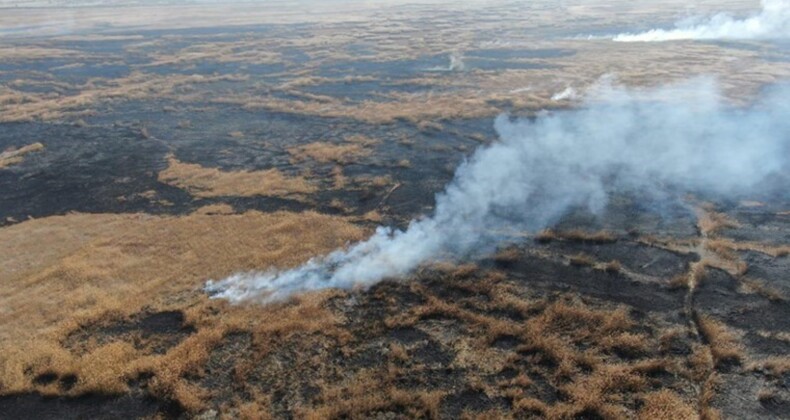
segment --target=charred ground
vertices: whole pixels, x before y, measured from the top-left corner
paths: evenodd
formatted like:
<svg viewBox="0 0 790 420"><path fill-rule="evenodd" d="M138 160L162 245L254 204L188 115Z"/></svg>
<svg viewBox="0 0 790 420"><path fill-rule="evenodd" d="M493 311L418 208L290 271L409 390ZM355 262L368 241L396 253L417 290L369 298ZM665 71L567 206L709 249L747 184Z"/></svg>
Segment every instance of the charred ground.
<svg viewBox="0 0 790 420"><path fill-rule="evenodd" d="M104 36L18 38L0 49L0 149L7 152L0 168L0 242L9 249L0 256L0 413L9 418L225 417L268 418L533 418L778 418L790 409L789 202L780 194L723 199L678 192L674 204L658 206L639 194L614 193L602 215L576 210L545 232L525 232L515 245L468 263L429 264L407 279L387 281L365 291L324 291L271 306L234 306L209 298L201 289L204 282L244 270L291 267L368 235L377 224L401 226L433 209L433 196L450 180L457 165L477 147L494 140L491 118L502 111L529 116L541 108L561 112L573 103L550 98L570 85L587 86L607 71L619 71L625 83L637 85L706 73L721 74L733 101L747 101L762 84L790 75L786 51L771 45L704 43L619 48L565 38L581 28L550 29L544 24L560 12L535 6L536 17L523 34L520 19L500 21L512 8L485 12L398 9L388 24L335 22L112 32ZM599 29L592 14L581 19L589 33ZM450 69L450 56L461 54L465 69ZM749 64L749 71L733 71L732 56ZM479 29L479 40L458 36L471 26ZM425 42L405 42L420 34Z"/></svg>

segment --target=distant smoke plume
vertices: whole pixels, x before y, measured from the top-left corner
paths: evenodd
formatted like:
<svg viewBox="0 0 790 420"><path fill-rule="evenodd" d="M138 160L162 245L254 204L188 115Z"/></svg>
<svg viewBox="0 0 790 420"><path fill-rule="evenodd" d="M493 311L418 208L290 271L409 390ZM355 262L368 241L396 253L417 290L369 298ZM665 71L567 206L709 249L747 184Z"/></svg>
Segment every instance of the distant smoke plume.
<svg viewBox="0 0 790 420"><path fill-rule="evenodd" d="M720 13L706 19L690 19L677 23L675 29L655 29L640 33L626 33L615 36L612 40L622 42L652 42L682 40L747 39L785 39L790 38L790 0L761 0L762 8L760 12L745 19L736 19L726 13Z"/></svg>
<svg viewBox="0 0 790 420"><path fill-rule="evenodd" d="M566 99L571 100L575 100L579 98L578 93L572 87L568 87L562 91L555 94L550 98L555 101L566 100Z"/></svg>
<svg viewBox="0 0 790 420"><path fill-rule="evenodd" d="M467 70L467 68L462 54L457 52L450 54L449 59L449 64L446 66L438 66L430 67L424 71L431 72L463 72Z"/></svg>
<svg viewBox="0 0 790 420"><path fill-rule="evenodd" d="M500 140L480 148L459 167L452 182L436 197L435 214L412 221L405 231L380 226L370 239L312 260L292 270L237 274L223 280L207 282L206 289L216 297L237 301L274 302L301 292L329 288L365 288L387 278L401 278L424 262L445 258L463 258L489 252L513 238L507 232L536 231L552 225L571 208L585 207L596 213L605 208L609 190L659 191L668 186L679 190L726 194L756 188L773 174L786 175L790 153L790 101L786 100L789 88L769 95L746 110L725 104L711 80L697 79L686 83L646 92L634 92L605 84L589 91L581 109L540 114L537 118L514 121L507 116L499 116L494 123Z"/></svg>
<svg viewBox="0 0 790 420"><path fill-rule="evenodd" d="M466 66L463 59L463 55L456 53L450 55L450 59L449 70L452 71L466 71Z"/></svg>

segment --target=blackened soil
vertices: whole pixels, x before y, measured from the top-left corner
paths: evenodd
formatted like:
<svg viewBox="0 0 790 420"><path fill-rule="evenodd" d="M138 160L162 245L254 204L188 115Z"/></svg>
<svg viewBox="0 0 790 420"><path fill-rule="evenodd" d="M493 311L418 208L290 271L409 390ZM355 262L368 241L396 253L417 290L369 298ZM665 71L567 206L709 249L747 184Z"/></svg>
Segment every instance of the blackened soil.
<svg viewBox="0 0 790 420"><path fill-rule="evenodd" d="M782 301L772 301L757 294L746 294L738 292L739 285L737 279L720 270L708 269L706 275L705 280L701 283L695 296L695 307L699 310L725 320L730 325L745 330L759 330L777 332L786 330L786 323L790 318L790 305Z"/></svg>
<svg viewBox="0 0 790 420"><path fill-rule="evenodd" d="M603 262L618 261L629 270L636 273L663 278L671 278L687 270L688 264L698 258L693 254L684 255L653 247L649 247L628 241L619 241L611 244L589 244L570 242L562 242L551 244L554 248L568 255L574 255L580 253L594 256L598 260Z"/></svg>
<svg viewBox="0 0 790 420"><path fill-rule="evenodd" d="M479 412L489 410L493 408L507 408L507 401L503 399L493 399L489 397L484 393L480 391L467 389L460 392L445 397L442 401L442 415L448 418L459 418L464 411L473 412Z"/></svg>
<svg viewBox="0 0 790 420"><path fill-rule="evenodd" d="M163 415L167 418L177 418L180 414L180 409L172 404L168 404L146 396L123 395L119 396L85 395L73 398L63 397L52 398L36 394L19 394L13 395L0 396L0 417L7 420L39 419L43 420L84 419L103 419L112 420L122 418L148 418L157 414Z"/></svg>
<svg viewBox="0 0 790 420"><path fill-rule="evenodd" d="M339 200L356 215L379 209L395 217L392 222L403 224L412 218L432 211L433 197L451 179L456 166L480 143L461 132L421 130L409 123L401 122L385 126L366 124L347 119L329 119L278 113L254 112L231 106L213 106L211 113L187 107L171 113L154 112L148 102L128 101L105 111L122 119L103 118L91 125L36 123L0 124L0 150L23 146L38 141L45 145L44 151L29 154L23 162L0 171L0 225L73 211L95 213L147 212L153 214L186 214L203 206L220 202L232 205L237 211L256 210L265 211L286 210L299 211L311 208L328 213L338 213L328 203ZM167 155L171 153L180 160L226 171L278 169L289 175L300 175L308 170L320 191L304 200L266 196L197 198L183 190L158 181L158 173L167 167ZM371 155L343 165L343 173L351 183L344 189L333 189L331 174L338 164L308 161L292 162L289 148L313 142L340 144L356 134L378 140ZM392 184L384 188L366 185L364 179L388 176ZM478 131L490 131L490 121L474 120L462 124L477 127ZM174 124L183 120L192 121L190 129L179 129ZM243 137L229 136L231 131L242 131ZM397 184L397 188L387 196L387 190Z"/></svg>
<svg viewBox="0 0 790 420"><path fill-rule="evenodd" d="M131 341L135 347L152 354L163 354L180 342L195 331L193 327L184 323L184 316L179 310L153 313L142 313L129 320L122 320L111 324L91 325L83 327L71 333L64 342L64 346L78 352L85 352L94 347L118 340Z"/></svg>
<svg viewBox="0 0 790 420"><path fill-rule="evenodd" d="M632 280L618 274L612 274L586 267L580 268L553 261L527 255L509 268L506 272L518 280L537 288L558 291L574 291L582 294L628 305L644 312L655 312L676 313L682 309L684 292L680 290L673 290L658 283L645 283Z"/></svg>

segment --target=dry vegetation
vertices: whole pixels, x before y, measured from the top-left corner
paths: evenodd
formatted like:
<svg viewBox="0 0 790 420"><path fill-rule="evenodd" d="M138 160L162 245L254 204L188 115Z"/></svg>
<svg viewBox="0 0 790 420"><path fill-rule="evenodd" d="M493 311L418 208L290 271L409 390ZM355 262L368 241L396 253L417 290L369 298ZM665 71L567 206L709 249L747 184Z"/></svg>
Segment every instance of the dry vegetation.
<svg viewBox="0 0 790 420"><path fill-rule="evenodd" d="M735 363L778 379L789 372L787 357L751 359L737 330L694 308L694 294L712 269L723 269L748 289L779 303L785 301L782 292L750 277L738 251L754 251L778 258L790 254L790 246L731 240L722 236L740 224L707 204L700 206L695 239L639 238L643 244L701 257L668 284L685 288L687 326L659 320L651 313L634 320L630 309L570 293L541 293L496 271L483 272L473 265L425 269L410 284L384 284L366 293L321 292L269 307L236 306L209 300L200 290L205 280L244 270L290 267L364 236L364 230L350 222L379 223L385 218L376 209L351 219L310 213L237 213L231 205L216 203L179 218L144 215L75 214L32 220L0 230L0 394L35 391L51 396L126 392L142 380L154 397L178 402L192 416L213 407L229 417L372 418L398 413L411 417L474 417L470 406L446 413L459 400L483 400L489 407L475 414L484 418L568 418L715 419L719 370ZM725 95L739 103L754 97L760 86L790 76L790 61L765 59L765 51L708 43L622 44L536 37L523 26L550 23L559 30L584 20L616 25L621 19L651 16L657 7L676 10L677 0L666 5L625 4L622 14L584 4L503 11L487 2L482 10L455 5L454 16L433 18L430 31L414 23L422 8L370 15L365 7L338 6L329 13L300 13L243 8L248 15L221 15L197 6L182 9L195 17L167 25L201 25L319 21L355 24L304 26L297 35L247 33L232 42L175 34L155 39L145 37L79 36L72 41L134 41L117 54L133 54L141 60L128 75L69 84L53 76L55 70L82 69L98 58L105 64L125 63L124 55L101 56L42 45L0 47L0 59L11 63L54 58L73 62L0 85L0 122L79 120L113 101L168 100L165 110L175 116L181 106L201 101L259 110L348 119L375 124L407 122L426 133L450 132L442 120L490 117L506 110L532 111L573 105L550 98L568 85L584 95L604 74L613 74L626 85L644 87L704 74L719 75ZM319 188L302 176L290 176L278 170L228 171L182 162L171 155L158 180L200 197L272 196L302 199ZM500 49L501 33L508 33L508 45L526 56L509 60L535 68L441 72L418 71L396 81L360 74L329 78L319 74L323 65L361 60L392 64L458 50ZM389 177L344 176L343 167L372 155L377 140L352 135L339 143L314 142L288 149L293 164L309 161L330 165L333 188L390 188L379 208L400 184ZM614 233L546 230L534 238L540 244L608 245L624 239ZM601 275L588 267L635 281L643 281L617 260L599 261L591 254L550 256L579 267L583 275ZM360 99L312 93L309 88L337 83L377 82L394 90ZM137 15L88 8L79 22L154 26ZM20 162L24 153L42 149L39 143L0 155L0 167ZM512 246L492 257L501 268L520 260L523 251ZM234 74L189 75L205 63L220 63ZM0 27L20 14L41 23L50 11L32 17L19 10L0 15ZM259 79L256 66L298 64ZM546 48L570 53L548 58L525 58ZM235 129L222 134L237 142L253 137ZM173 118L171 124L188 131L198 121ZM304 63L291 63L284 50L304 52ZM761 336L790 343L784 332L765 331ZM370 54L350 52L350 45L376 45ZM346 214L350 205L334 198L328 205ZM150 327L152 321L173 323L163 334ZM177 67L183 74L158 74L154 67ZM393 165L408 169L412 163L404 158ZM140 137L154 139L143 126ZM676 346L691 343L688 353ZM158 199L148 191L139 197Z"/></svg>
<svg viewBox="0 0 790 420"><path fill-rule="evenodd" d="M355 162L359 158L369 155L372 152L360 144L335 144L319 142L315 142L300 146L294 147L287 150L292 155L292 162L297 163L309 159L322 163L335 163L343 165Z"/></svg>
<svg viewBox="0 0 790 420"><path fill-rule="evenodd" d="M315 255L330 251L348 242L361 239L363 232L342 219L313 213L270 213L250 212L238 215L211 216L198 214L181 217L155 217L144 215L97 215L77 214L32 220L0 230L0 241L8 246L0 257L0 277L3 283L0 298L3 315L0 327L0 391L4 393L32 390L36 387L35 378L42 374L53 373L58 377L76 377L76 383L67 392L73 394L95 391L106 393L123 392L127 387L127 381L146 371L154 372L156 392L169 395L190 406L197 397L181 378L184 373L203 364L210 348L226 334L243 327L272 331L316 331L337 321L316 302L317 297L305 297L300 304L274 311L257 308L233 308L208 300L199 290L206 279L221 278L240 270L294 266ZM168 344L166 353L152 352L157 340L168 340L167 336L144 334L131 342L102 338L101 326L165 310L185 311L184 324L195 331L182 341ZM78 351L69 346L69 336L87 331ZM166 332L178 338L181 326L176 324L175 331ZM54 387L49 392L65 392Z"/></svg>
<svg viewBox="0 0 790 420"><path fill-rule="evenodd" d="M158 176L160 182L166 183L183 189L197 197L240 196L260 196L297 197L314 192L317 189L304 178L287 176L277 169L271 169L263 171L230 171L226 172L215 168L208 168L195 164L183 163L171 155L168 159L168 168L160 172Z"/></svg>
<svg viewBox="0 0 790 420"><path fill-rule="evenodd" d="M200 75L155 75L136 71L125 77L113 79L90 79L84 85L76 86L77 92L69 94L48 93L36 94L29 94L7 89L5 93L0 90L0 103L9 103L15 106L3 107L0 113L0 122L41 121L58 120L70 118L76 120L84 116L95 114L94 108L108 101L117 100L137 100L157 98L189 96L189 91L197 85L221 82L235 82L247 80L247 76L229 75L206 76Z"/></svg>
<svg viewBox="0 0 790 420"><path fill-rule="evenodd" d="M17 149L11 150L7 150L1 153L0 154L0 169L19 163L23 161L25 155L32 152L36 152L40 151L44 149L44 145L40 143L34 143Z"/></svg>
<svg viewBox="0 0 790 420"><path fill-rule="evenodd" d="M151 62L143 67L169 65L180 65L207 62L230 63L244 63L256 65L267 64L277 64L283 61L280 53L271 50L265 39L261 40L247 40L228 42L207 42L189 46L172 53L155 53L151 55Z"/></svg>
<svg viewBox="0 0 790 420"><path fill-rule="evenodd" d="M662 248L677 253L698 255L700 259L690 264L687 271L669 280L669 287L687 287L684 307L686 316L693 321L690 325L690 331L701 340L695 345L689 361L691 377L697 384L698 415L704 419L722 419L722 414L716 406L716 400L722 381L720 371L739 366L752 359L741 339L744 332L729 326L712 315L699 310L695 304L695 295L699 286L705 282L710 268L720 269L732 276L741 286L741 293L757 293L771 302L783 302L785 298L781 291L761 281L747 277L748 265L737 251L753 251L775 258L785 257L788 252L786 245L774 245L756 242L738 241L721 236L726 229L737 229L742 227L740 223L727 215L716 211L712 205L704 203L696 207L698 238L682 240L667 238L642 237L638 241L648 245ZM770 357L748 363L748 369L764 372L771 376L781 375L787 362L780 357ZM764 332L763 337L780 340L785 333Z"/></svg>
<svg viewBox="0 0 790 420"><path fill-rule="evenodd" d="M4 45L0 47L0 60L5 62L14 61L27 61L47 59L58 58L85 58L84 53L78 50L50 48L37 46Z"/></svg>
<svg viewBox="0 0 790 420"><path fill-rule="evenodd" d="M723 324L709 316L702 315L697 317L696 321L700 332L710 347L715 364L719 365L723 363L732 362L740 362L744 356L742 347L738 338L734 333Z"/></svg>
<svg viewBox="0 0 790 420"><path fill-rule="evenodd" d="M768 372L771 375L776 378L780 378L784 375L790 372L790 357L786 356L775 356L756 362L750 364L749 366L750 370L760 370Z"/></svg>
<svg viewBox="0 0 790 420"><path fill-rule="evenodd" d="M552 303L525 297L523 291L496 274L483 280L474 278L474 271L460 269L453 272L454 277L473 276L473 280L456 285L472 293L460 301L443 300L438 296L429 295L426 304L394 317L387 324L392 328L427 325L426 320L460 320L470 332L453 345L459 351L453 365L486 375L513 370L522 373L511 378L492 383L479 378L478 388L488 396L505 395L512 400L515 411L512 415L518 418L531 415L547 418L572 418L576 416L601 416L605 418L618 418L626 415L628 402L635 398L650 401L656 399L672 400L673 404L661 408L669 418L686 418L685 414L694 412L690 400L677 394L657 396L651 390L655 385L650 376L657 372L669 371L686 376L679 362L652 353L659 347L655 339L632 330L635 325L624 308L594 308L571 296L566 296ZM553 403L534 398L547 381L564 397ZM523 322L486 315L495 308L523 314L533 314ZM511 352L497 349L500 342L514 343ZM660 409L652 406L646 413ZM488 300L479 300L476 296L485 296Z"/></svg>
<svg viewBox="0 0 790 420"><path fill-rule="evenodd" d="M664 389L644 396L644 405L639 412L639 420L664 420L687 419L694 419L698 417L697 413L690 404L673 391Z"/></svg>
<svg viewBox="0 0 790 420"><path fill-rule="evenodd" d="M267 416L285 413L278 392L295 402L294 415L305 418L368 417L394 410L407 416L452 417L455 394L462 391L486 401L509 400L513 409L502 410L492 406L483 411L497 418L545 417L558 419L582 416L624 417L638 408L639 417L690 418L697 400L688 385L709 368L692 369L684 356L673 353L664 343L678 339L678 326L660 326L650 317L634 321L627 309L568 294L547 296L498 272L485 272L472 265L429 268L417 276L428 284L387 285L349 300L347 294L331 291L304 296L291 303L266 307L233 307L207 298L197 290L206 278L220 278L239 269L260 269L270 266L288 267L362 236L363 232L342 219L310 213L217 215L231 210L224 206L214 206L183 217L154 217L142 215L72 215L34 220L0 230L0 241L13 244L13 254L0 256L0 276L15 287L4 289L0 298L6 315L1 326L0 386L3 392L35 390L49 394L122 393L141 375L153 374L147 387L156 397L175 400L192 415L213 407L232 417L254 412ZM165 336L134 329L166 310L184 314L183 321ZM431 386L433 368L462 372L468 390ZM727 333L712 323L705 336L719 353L730 348ZM515 247L498 253L499 262L515 261L520 255ZM295 392L307 382L318 388L314 397L300 397ZM372 365L359 365L372 349L376 355ZM558 394L560 399L537 397L548 392ZM404 307L402 298L418 302ZM249 395L233 400L228 395ZM337 365L336 356L348 361ZM49 247L39 245L45 236ZM404 387L405 380L418 382Z"/></svg>
<svg viewBox="0 0 790 420"><path fill-rule="evenodd" d="M703 204L697 211L698 215L698 228L703 236L714 236L724 229L731 229L740 227L740 224L725 214L714 211L711 205L707 204Z"/></svg>
<svg viewBox="0 0 790 420"><path fill-rule="evenodd" d="M287 32L267 34L246 33L238 39L194 38L187 34L173 34L158 38L94 34L85 40L125 42L123 50L102 56L58 47L64 38L56 46L19 44L0 49L0 58L13 62L47 57L73 61L63 66L77 66L97 60L123 64L126 53L143 57L131 74L113 79L93 78L83 85L71 86L75 93L32 93L19 90L0 91L0 102L18 104L0 111L0 121L14 121L75 119L90 113L107 101L146 98L170 99L185 102L200 98L244 107L328 117L344 117L372 123L390 123L405 119L423 127L437 127L436 122L444 119L491 117L507 109L530 111L571 106L570 102L551 100L556 93L571 86L581 93L595 88L602 75L614 75L628 86L650 86L700 75L718 75L726 95L741 102L754 98L762 85L790 76L790 64L785 60L768 60L762 51L704 43L673 43L633 44L564 39L548 39L524 28L538 29L542 20L560 28L573 29L579 20L603 23L612 20L612 12L589 7L546 7L539 5L515 12L503 4L487 4L485 13L496 13L496 24L469 9L458 9L452 18L443 18L428 31L414 25L413 18L431 9L414 9L382 22L379 14L354 22L353 34L345 26L308 26L297 36ZM378 75L352 73L331 78L319 73L322 65L360 60L397 65L402 61L467 50L474 51L500 48L491 44L503 30L517 29L509 32L509 46L525 54L503 60L503 69L493 71L471 68L464 72L417 72L388 85L396 87L434 87L433 91L412 92L397 90L378 92L363 100L350 100L343 95L331 96L311 94L308 88L326 83L361 83L380 80ZM250 92L249 85L219 95L199 86L210 82L245 81L256 76L261 65L294 65L277 74L283 79L273 86L257 81L260 92ZM317 16L294 14L274 4L228 20L233 25L255 18L267 21L273 16L310 21ZM187 72L207 63L235 67L236 75L160 75L154 70L169 66ZM348 49L358 41L377 46L361 57ZM647 7L617 14L617 20L633 14L644 17L646 9L659 14L663 8ZM89 24L130 19L99 12ZM304 62L293 62L282 51L296 49L308 55ZM206 17L199 12L197 17L169 24L184 25ZM343 21L350 17L331 10L326 13ZM421 39L413 43L398 42L404 35ZM532 68L509 68L504 64L530 64ZM353 16L369 13L364 7L356 7ZM542 51L559 51L558 56L542 56ZM476 37L465 36L464 30L480 34ZM187 7L181 7L184 13L197 12ZM24 16L37 22L40 16ZM530 19L518 18L522 12ZM187 40L187 47L177 44Z"/></svg>

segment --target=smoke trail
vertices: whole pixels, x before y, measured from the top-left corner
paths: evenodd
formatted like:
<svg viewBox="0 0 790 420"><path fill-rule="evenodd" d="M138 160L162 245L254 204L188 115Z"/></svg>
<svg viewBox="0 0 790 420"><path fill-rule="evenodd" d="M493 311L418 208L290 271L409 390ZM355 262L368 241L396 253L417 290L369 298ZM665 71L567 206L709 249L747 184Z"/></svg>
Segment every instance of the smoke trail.
<svg viewBox="0 0 790 420"><path fill-rule="evenodd" d="M463 55L457 52L450 54L449 59L449 64L446 66L436 66L428 68L424 71L429 72L463 72L467 70Z"/></svg>
<svg viewBox="0 0 790 420"><path fill-rule="evenodd" d="M615 36L612 40L622 42L654 42L692 39L697 40L730 39L785 39L790 38L790 0L761 0L762 8L760 12L745 19L736 19L725 13L718 14L704 21L697 19L683 21L676 24L677 28L669 30L655 29L640 33L624 33Z"/></svg>
<svg viewBox="0 0 790 420"><path fill-rule="evenodd" d="M555 94L551 97L551 100L557 101L569 99L570 100L576 100L579 96L575 89L568 87L562 91Z"/></svg>
<svg viewBox="0 0 790 420"><path fill-rule="evenodd" d="M501 232L542 229L556 222L570 207L583 206L595 212L606 206L608 188L659 191L661 185L671 185L685 191L699 190L726 194L756 187L771 174L787 175L790 152L790 104L785 98L790 89L782 89L748 109L733 108L722 101L713 82L706 79L697 79L684 84L641 93L604 85L595 90L579 110L543 114L532 120L513 121L507 116L499 116L494 123L500 140L479 149L458 168L453 181L437 196L434 215L411 222L405 231L380 226L370 239L313 260L293 270L237 274L217 282L209 281L205 288L215 296L235 302L253 300L265 303L284 299L296 293L325 288L364 288L384 279L404 276L424 262L448 256L462 258L471 254L489 252L507 240Z"/></svg>

